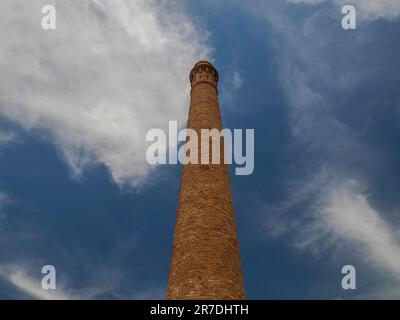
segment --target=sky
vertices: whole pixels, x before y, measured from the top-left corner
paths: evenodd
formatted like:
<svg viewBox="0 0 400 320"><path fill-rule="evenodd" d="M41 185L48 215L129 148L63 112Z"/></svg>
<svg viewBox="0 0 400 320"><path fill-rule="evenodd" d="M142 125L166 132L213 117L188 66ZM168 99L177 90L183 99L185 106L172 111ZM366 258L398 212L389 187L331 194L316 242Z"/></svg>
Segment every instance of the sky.
<svg viewBox="0 0 400 320"><path fill-rule="evenodd" d="M146 132L153 128L168 128L168 120L176 120L181 128L186 124L190 91L188 74L196 61L207 59L213 62L220 74L219 97L224 126L233 129L255 129L255 170L251 176L237 176L230 170L247 299L400 299L400 109L400 41L400 2L396 0L216 0L189 1L101 0L3 0L0 4L0 258L0 299L165 299L181 170L180 165L149 166L146 161ZM42 6L52 4L57 9L57 29L48 31L41 29ZM57 270L57 290L43 291L41 268L52 264ZM357 289L343 291L341 270L344 265L353 265L357 272ZM341 25L344 4L354 5L357 13L357 30L344 30Z"/></svg>

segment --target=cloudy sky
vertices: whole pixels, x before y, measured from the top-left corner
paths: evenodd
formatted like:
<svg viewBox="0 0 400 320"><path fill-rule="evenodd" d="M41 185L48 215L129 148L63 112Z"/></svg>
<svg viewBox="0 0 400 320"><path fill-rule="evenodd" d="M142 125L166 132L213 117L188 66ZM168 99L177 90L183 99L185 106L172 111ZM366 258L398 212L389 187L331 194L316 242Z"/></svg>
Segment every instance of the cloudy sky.
<svg viewBox="0 0 400 320"><path fill-rule="evenodd" d="M145 160L147 131L152 128L166 128L170 119L184 126L187 116L189 97L188 73L196 61L209 58L220 71L220 99L225 128L255 128L255 172L250 176L231 176L247 295L251 299L309 299L400 298L400 41L400 2L396 0L208 0L204 1L110 0L1 0L0 5L0 251L0 299L80 299L162 299L165 295L181 167L175 166L149 167ZM56 5L58 29L45 32L41 27L41 7L47 4ZM41 290L41 267L47 264L55 265L57 272L57 291ZM341 289L341 267L349 264L356 267L358 289L350 291ZM343 30L341 26L343 4L353 4L357 10L357 30Z"/></svg>

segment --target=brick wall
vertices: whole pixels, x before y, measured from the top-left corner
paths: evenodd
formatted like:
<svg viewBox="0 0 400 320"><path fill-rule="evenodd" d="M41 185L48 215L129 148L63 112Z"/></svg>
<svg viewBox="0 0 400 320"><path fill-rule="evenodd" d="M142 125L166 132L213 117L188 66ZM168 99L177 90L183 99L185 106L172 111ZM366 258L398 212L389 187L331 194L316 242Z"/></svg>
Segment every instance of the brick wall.
<svg viewBox="0 0 400 320"><path fill-rule="evenodd" d="M244 299L245 295L242 272L232 200L228 165L223 164L217 165L188 164L183 166L172 255L167 295L168 299ZM193 69L190 75L190 79L192 86L188 126L198 132L200 138L200 129L222 129L222 124L217 92L218 72L209 62L199 62ZM223 143L221 143L221 159L223 159ZM199 140L199 155L201 144Z"/></svg>

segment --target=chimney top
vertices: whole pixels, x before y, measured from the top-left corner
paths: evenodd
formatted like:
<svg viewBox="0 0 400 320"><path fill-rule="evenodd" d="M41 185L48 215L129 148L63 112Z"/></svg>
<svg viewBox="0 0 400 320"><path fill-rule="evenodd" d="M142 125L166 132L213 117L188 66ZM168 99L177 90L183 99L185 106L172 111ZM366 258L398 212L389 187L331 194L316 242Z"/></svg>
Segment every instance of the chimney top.
<svg viewBox="0 0 400 320"><path fill-rule="evenodd" d="M211 84L216 88L219 79L219 75L217 70L211 62L204 60L203 60L196 63L190 73L190 81L192 85L192 87L199 83L203 82L207 82ZM195 75L199 73L200 74L205 74L205 76L201 75L199 78Z"/></svg>
<svg viewBox="0 0 400 320"><path fill-rule="evenodd" d="M199 65L207 65L213 67L213 64L210 62L206 60L202 60L198 62L193 66L196 67Z"/></svg>

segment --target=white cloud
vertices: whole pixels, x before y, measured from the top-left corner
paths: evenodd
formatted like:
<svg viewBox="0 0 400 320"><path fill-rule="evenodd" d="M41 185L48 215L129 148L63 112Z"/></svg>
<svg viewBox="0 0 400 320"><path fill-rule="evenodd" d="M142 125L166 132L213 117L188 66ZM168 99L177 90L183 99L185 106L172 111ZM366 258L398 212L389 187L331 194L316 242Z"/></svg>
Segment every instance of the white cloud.
<svg viewBox="0 0 400 320"><path fill-rule="evenodd" d="M32 276L33 273L28 271L30 268L26 266L26 262L22 264L0 264L0 278L6 281L16 289L34 299L41 300L90 300L97 299L106 295L111 295L115 299L129 299L133 300L154 299L165 299L165 288L159 287L151 287L143 289L127 296L124 294L119 293L118 286L123 282L127 282L126 278L121 277L120 273L116 278L112 270L108 270L107 275L99 273L97 269L93 270L94 276L93 282L85 283L80 288L72 288L64 281L60 281L58 273L56 279L57 286L56 290L44 290L41 285L42 278L40 273L36 276Z"/></svg>
<svg viewBox="0 0 400 320"><path fill-rule="evenodd" d="M299 14L288 9L288 5L272 0L267 7L260 1L256 1L259 10L251 10L259 17L263 17L278 54L277 63L281 87L287 99L287 109L292 138L288 147L288 155L292 161L285 177L284 185L288 190L288 197L285 202L265 208L267 229L270 236L283 236L290 239L296 248L315 253L317 258L322 256L321 251L330 254L334 260L348 253L366 268L370 267L388 281L364 293L369 296L380 297L391 296L400 290L400 239L395 227L398 223L392 213L380 212L368 196L369 187L373 185L373 172L382 165L385 154L378 153L373 144L363 138L363 131L371 123L374 112L380 108L379 103L370 102L368 114L364 115L365 107L364 103L345 104L337 97L352 96L354 91L368 88L365 79L379 79L386 65L375 62L374 56L375 52L366 50L368 42L372 42L372 36L361 29L352 38L340 37L339 31L333 23L331 12L325 12L322 6L310 14L302 13L300 19L294 19ZM388 18L400 16L394 7L389 15L389 1L385 5L374 7L367 1L359 7L366 19ZM376 69L367 68L368 63L376 65ZM359 115L356 119L349 117L350 113ZM322 1L307 1L314 4ZM400 1L396 5L400 10Z"/></svg>
<svg viewBox="0 0 400 320"><path fill-rule="evenodd" d="M40 273L40 269L33 272L27 261L22 263L12 264L0 263L0 277L2 278L18 290L28 295L33 299L46 300L79 300L96 299L106 294L118 294L118 281L121 279L115 279L113 273L108 272L106 276L96 269L93 270L93 276L96 278L91 282L85 282L78 288L72 288L66 280L66 274L56 273L56 290L44 290L41 285L43 275ZM146 291L142 294L150 293L150 291ZM138 297L141 297L141 293L137 293Z"/></svg>
<svg viewBox="0 0 400 320"><path fill-rule="evenodd" d="M232 85L235 90L239 90L242 87L244 80L240 73L238 71L234 71L232 75Z"/></svg>
<svg viewBox="0 0 400 320"><path fill-rule="evenodd" d="M44 290L41 286L41 280L33 278L27 275L26 271L17 266L13 265L0 265L0 277L6 280L20 290L25 293L31 296L35 299L44 300L67 300L76 299L80 297L73 296L63 291L62 289L58 288L55 290Z"/></svg>
<svg viewBox="0 0 400 320"><path fill-rule="evenodd" d="M333 2L339 6L349 5L354 5L358 11L360 15L360 17L366 20L386 19L390 20L395 19L400 17L400 1L396 0L288 0L289 3L296 3L315 4L319 4L323 2L329 1Z"/></svg>
<svg viewBox="0 0 400 320"><path fill-rule="evenodd" d="M318 200L313 211L313 222L307 231L308 234L312 234L312 241L307 244L318 246L318 242L322 240L335 242L338 241L345 241L348 245L352 244L361 251L362 257L377 268L382 272L391 272L400 282L400 239L394 228L383 218L384 215L372 207L367 195L356 181L352 180L347 180L334 183L329 185ZM304 239L310 240L309 236L303 234Z"/></svg>
<svg viewBox="0 0 400 320"><path fill-rule="evenodd" d="M15 135L14 133L0 130L0 147L6 145L7 145L15 139Z"/></svg>
<svg viewBox="0 0 400 320"><path fill-rule="evenodd" d="M7 214L6 209L7 206L13 203L13 201L9 195L0 190L0 218L4 218L6 215ZM1 230L2 229L0 225L0 232Z"/></svg>
<svg viewBox="0 0 400 320"><path fill-rule="evenodd" d="M204 43L204 38L185 15L177 1L84 0L80 1L56 1L7 0L0 3L0 74L0 115L18 123L27 129L42 129L62 152L74 173L78 176L86 166L96 162L104 164L109 168L113 178L118 184L136 186L145 180L151 169L145 161L146 140L145 135L148 129L155 127L166 128L169 120L179 120L183 126L186 119L189 91L188 74L195 61L209 56L209 49ZM57 29L53 31L41 30L41 6L54 2L57 10Z"/></svg>
<svg viewBox="0 0 400 320"><path fill-rule="evenodd" d="M390 297L394 295L389 292L400 292L400 235L393 224L386 221L385 214L372 207L366 187L356 180L335 176L336 172L321 171L319 175L293 187L290 191L290 198L278 208L267 208L268 218L266 225L269 234L274 237L288 236L289 235L295 247L302 251L314 252L317 256L323 251L352 253L346 260L350 264L364 263L380 275L385 275L386 279L376 288L363 293L363 295L377 297ZM386 280L390 279L390 285Z"/></svg>

